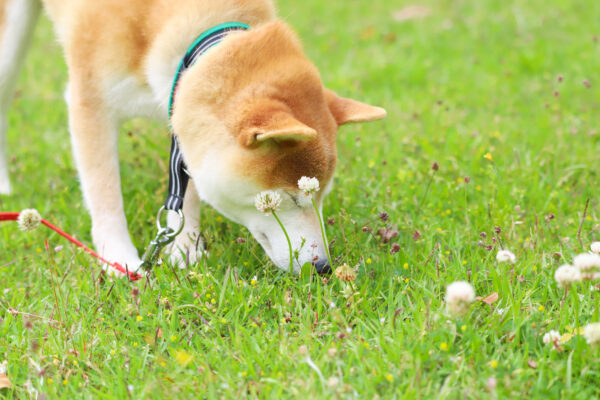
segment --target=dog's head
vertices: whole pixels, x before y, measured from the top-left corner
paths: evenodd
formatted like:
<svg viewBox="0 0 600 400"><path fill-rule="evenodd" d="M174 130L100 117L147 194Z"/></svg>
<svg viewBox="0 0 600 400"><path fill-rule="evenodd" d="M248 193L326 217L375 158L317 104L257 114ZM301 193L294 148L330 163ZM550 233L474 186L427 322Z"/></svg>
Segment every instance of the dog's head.
<svg viewBox="0 0 600 400"><path fill-rule="evenodd" d="M307 262L315 263L318 270L326 269L326 254L318 218L312 204L298 190L298 180L303 176L314 177L319 180L322 189L313 196L319 210L330 187L336 164L336 137L339 126L347 123L377 120L386 116L385 110L338 96L323 86L318 71L306 58L294 33L282 22L273 22L246 32L230 34L220 45L203 56L181 78L176 98L172 124L178 136L187 166L200 197L230 219L247 227L277 266L285 270L289 268L289 248L284 234L274 217L261 214L255 207L254 198L260 192L268 189L277 191L283 199L277 214L289 235L296 257L294 263L295 273Z"/></svg>

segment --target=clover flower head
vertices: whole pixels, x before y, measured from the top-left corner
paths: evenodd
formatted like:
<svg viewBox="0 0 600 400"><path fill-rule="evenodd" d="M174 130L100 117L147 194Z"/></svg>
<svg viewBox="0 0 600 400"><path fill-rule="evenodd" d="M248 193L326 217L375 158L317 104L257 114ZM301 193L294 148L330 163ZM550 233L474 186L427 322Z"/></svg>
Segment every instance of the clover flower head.
<svg viewBox="0 0 600 400"><path fill-rule="evenodd" d="M24 231L32 231L36 229L41 223L42 219L38 211L34 209L26 209L21 211L19 215L17 220L19 228Z"/></svg>
<svg viewBox="0 0 600 400"><path fill-rule="evenodd" d="M590 246L592 253L600 255L600 242L593 242Z"/></svg>
<svg viewBox="0 0 600 400"><path fill-rule="evenodd" d="M260 192L255 198L255 206L258 210L266 215L277 211L278 210L282 200L280 195L276 192L271 190Z"/></svg>
<svg viewBox="0 0 600 400"><path fill-rule="evenodd" d="M339 385L339 379L336 377L330 377L327 382L328 386L333 389Z"/></svg>
<svg viewBox="0 0 600 400"><path fill-rule="evenodd" d="M343 264L343 265L335 269L334 273L339 280L346 282L351 282L355 280L356 278L356 271L347 264Z"/></svg>
<svg viewBox="0 0 600 400"><path fill-rule="evenodd" d="M450 313L457 315L464 315L468 309L470 304L475 300L475 291L470 283L463 281L458 281L450 284L446 290L445 300Z"/></svg>
<svg viewBox="0 0 600 400"><path fill-rule="evenodd" d="M600 255L596 254L585 253L575 256L573 262L575 267L580 269L582 271L588 271L596 268L600 268Z"/></svg>
<svg viewBox="0 0 600 400"><path fill-rule="evenodd" d="M558 342L560 340L561 336L559 332L554 330L552 330L543 335L543 339L542 339L544 344L554 344Z"/></svg>
<svg viewBox="0 0 600 400"><path fill-rule="evenodd" d="M501 263L503 262L507 262L513 264L516 262L516 257L511 251L507 250L499 250L496 257L497 261Z"/></svg>
<svg viewBox="0 0 600 400"><path fill-rule="evenodd" d="M298 181L298 186L301 191L307 196L311 196L320 190L319 182L318 178L302 176Z"/></svg>
<svg viewBox="0 0 600 400"><path fill-rule="evenodd" d="M579 269L570 265L566 264L556 269L554 276L557 283L562 287L566 287L573 283L581 281L582 279L581 273Z"/></svg>
<svg viewBox="0 0 600 400"><path fill-rule="evenodd" d="M593 323L585 326L583 335L585 338L588 344L593 345L599 345L600 343L600 323Z"/></svg>

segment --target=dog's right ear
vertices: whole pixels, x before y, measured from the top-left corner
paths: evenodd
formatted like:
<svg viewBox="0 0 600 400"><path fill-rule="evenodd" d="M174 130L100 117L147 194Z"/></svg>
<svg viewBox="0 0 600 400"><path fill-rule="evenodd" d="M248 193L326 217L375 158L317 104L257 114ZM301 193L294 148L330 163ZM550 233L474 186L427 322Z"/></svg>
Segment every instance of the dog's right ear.
<svg viewBox="0 0 600 400"><path fill-rule="evenodd" d="M340 97L334 92L328 89L324 90L325 99L329 106L331 112L339 126L349 123L368 122L378 120L386 117L387 113L385 109L367 104L351 99Z"/></svg>
<svg viewBox="0 0 600 400"><path fill-rule="evenodd" d="M302 123L293 117L290 113L283 111L277 111L273 113L260 113L244 123L244 126L241 130L238 139L241 145L248 147L253 147L270 140L275 142L288 141L307 141L315 139L318 133L313 129Z"/></svg>

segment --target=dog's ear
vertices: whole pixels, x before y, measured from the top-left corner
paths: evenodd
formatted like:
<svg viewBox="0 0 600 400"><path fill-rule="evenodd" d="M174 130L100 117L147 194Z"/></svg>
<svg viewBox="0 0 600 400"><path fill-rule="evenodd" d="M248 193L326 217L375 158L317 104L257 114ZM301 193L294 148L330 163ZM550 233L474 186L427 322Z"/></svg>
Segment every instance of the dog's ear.
<svg viewBox="0 0 600 400"><path fill-rule="evenodd" d="M330 110L338 124L339 125L350 123L375 121L384 118L387 114L386 110L382 108L373 106L350 99L344 98L339 96L334 92L328 89L324 89L325 98Z"/></svg>
<svg viewBox="0 0 600 400"><path fill-rule="evenodd" d="M280 141L308 141L317 138L317 132L313 129L302 123L293 117L290 113L283 111L278 111L274 113L265 115L260 118L254 118L240 131L239 140L242 145L249 147L256 145L269 140Z"/></svg>

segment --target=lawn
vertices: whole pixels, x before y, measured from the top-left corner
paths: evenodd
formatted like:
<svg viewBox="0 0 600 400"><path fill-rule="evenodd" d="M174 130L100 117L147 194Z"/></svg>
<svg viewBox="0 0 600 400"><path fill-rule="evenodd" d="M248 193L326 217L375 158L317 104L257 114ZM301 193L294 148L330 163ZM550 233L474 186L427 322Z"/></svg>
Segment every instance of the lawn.
<svg viewBox="0 0 600 400"><path fill-rule="evenodd" d="M208 206L201 209L201 222L210 257L184 271L161 265L149 280L135 284L100 277L98 264L55 234L41 228L31 233L20 232L14 223L0 224L0 364L4 359L13 389L0 389L0 398L28 398L31 391L50 398L479 398L592 398L600 396L600 349L587 344L579 328L600 319L600 293L588 282L566 291L554 281L554 271L600 239L599 169L600 139L600 2L590 0L424 1L427 17L406 12L407 1L281 1L280 13L298 32L327 85L341 94L385 107L389 116L381 122L343 127L339 136L339 168L324 210L334 258L357 268L356 281L349 285L334 277L292 276L275 268L246 229L231 223ZM36 208L46 218L90 244L90 219L83 203L70 146L65 102L66 69L49 22L42 19L20 80L9 120L8 146L14 195L0 198L0 212ZM134 242L141 251L154 233L153 220L166 192L169 139L165 127L135 119L123 127L120 146L125 206ZM444 299L447 284L460 280L470 281L483 301L475 301L464 316L449 315ZM514 265L496 262L496 253L505 247L518 258ZM557 346L544 344L542 336L552 329L563 335Z"/></svg>

